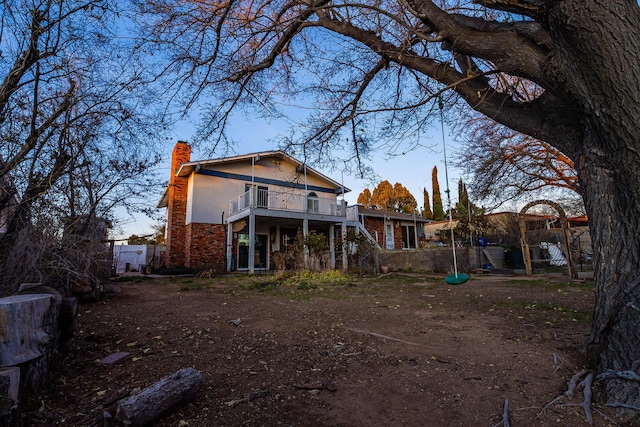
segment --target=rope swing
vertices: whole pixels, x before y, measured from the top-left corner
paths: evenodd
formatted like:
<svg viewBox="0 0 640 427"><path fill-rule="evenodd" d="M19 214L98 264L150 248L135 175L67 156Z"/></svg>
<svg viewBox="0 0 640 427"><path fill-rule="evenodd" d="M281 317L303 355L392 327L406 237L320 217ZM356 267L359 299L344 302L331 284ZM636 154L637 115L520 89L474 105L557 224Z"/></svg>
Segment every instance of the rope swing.
<svg viewBox="0 0 640 427"><path fill-rule="evenodd" d="M446 283L453 285L457 285L465 283L468 279L468 275L463 273L458 273L455 247L456 245L453 226L452 215L451 201L449 184L447 162L443 113L443 102L441 97L438 97L438 104L440 112L441 125L443 149L444 161L445 168L446 188L449 212L449 222L451 233L451 237L454 267L454 274L448 275L446 278Z"/></svg>

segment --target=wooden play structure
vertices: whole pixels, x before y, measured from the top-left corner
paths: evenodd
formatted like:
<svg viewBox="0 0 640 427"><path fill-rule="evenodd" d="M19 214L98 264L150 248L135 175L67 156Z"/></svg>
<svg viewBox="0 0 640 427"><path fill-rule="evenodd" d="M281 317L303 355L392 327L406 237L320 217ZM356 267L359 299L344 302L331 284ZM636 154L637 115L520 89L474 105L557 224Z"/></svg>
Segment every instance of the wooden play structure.
<svg viewBox="0 0 640 427"><path fill-rule="evenodd" d="M523 207L519 214L519 223L522 251L526 269L526 274L530 277L533 273L533 263L548 263L555 266L567 266L571 278L578 278L574 266L571 251L567 217L562 207L558 204L549 200L538 200L529 203ZM557 212L560 229L536 229L538 230L527 229L527 212L533 207L538 205L546 205L551 207Z"/></svg>

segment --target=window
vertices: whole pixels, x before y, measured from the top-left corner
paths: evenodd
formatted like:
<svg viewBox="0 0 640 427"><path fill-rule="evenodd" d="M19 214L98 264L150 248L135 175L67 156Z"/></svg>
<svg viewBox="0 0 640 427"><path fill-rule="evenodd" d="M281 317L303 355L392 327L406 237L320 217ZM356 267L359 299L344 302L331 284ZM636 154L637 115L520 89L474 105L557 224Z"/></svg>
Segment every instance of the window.
<svg viewBox="0 0 640 427"><path fill-rule="evenodd" d="M312 192L308 194L307 199L307 212L314 213L319 213L319 200L317 195L313 192Z"/></svg>
<svg viewBox="0 0 640 427"><path fill-rule="evenodd" d="M402 225L402 243L403 249L416 249L415 229L414 225Z"/></svg>

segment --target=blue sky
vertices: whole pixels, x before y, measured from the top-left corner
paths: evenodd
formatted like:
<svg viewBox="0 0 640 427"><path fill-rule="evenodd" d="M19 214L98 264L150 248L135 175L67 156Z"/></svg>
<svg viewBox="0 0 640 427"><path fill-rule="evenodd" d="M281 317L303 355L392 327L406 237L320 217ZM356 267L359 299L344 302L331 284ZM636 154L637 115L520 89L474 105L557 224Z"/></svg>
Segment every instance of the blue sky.
<svg viewBox="0 0 640 427"><path fill-rule="evenodd" d="M338 170L327 170L319 168L321 172L339 182L343 180L345 186L351 190L345 197L349 204L355 204L359 194L367 187L372 190L379 181L388 180L392 185L400 181L413 195L420 207L423 203L423 188L426 187L431 197L431 173L434 165L438 167L438 178L444 203L446 208L446 189L444 160L442 148L442 133L439 127L428 131L423 146L413 151L391 157L382 149L375 152L371 165L376 175L360 179ZM237 154L276 149L278 148L269 141L288 129L288 125L281 122L268 122L258 119L251 120L238 117L230 129L230 135L239 142L235 149ZM112 230L112 238L119 239L125 238L133 234L144 235L152 233L152 225L158 223L142 214L131 216L120 214L123 223L120 230L116 229ZM195 132L195 127L186 121L174 129L172 138L167 141L162 149L165 161L157 169L162 180L168 180L170 167L169 160L174 144L179 140L190 142L192 136ZM455 205L457 199L457 182L462 175L460 171L451 166L451 160L458 146L445 127L445 140L447 145L448 167L452 201ZM149 192L149 205L155 207L163 189L159 188ZM192 149L192 160L210 158L196 149ZM163 215L165 210L159 210Z"/></svg>

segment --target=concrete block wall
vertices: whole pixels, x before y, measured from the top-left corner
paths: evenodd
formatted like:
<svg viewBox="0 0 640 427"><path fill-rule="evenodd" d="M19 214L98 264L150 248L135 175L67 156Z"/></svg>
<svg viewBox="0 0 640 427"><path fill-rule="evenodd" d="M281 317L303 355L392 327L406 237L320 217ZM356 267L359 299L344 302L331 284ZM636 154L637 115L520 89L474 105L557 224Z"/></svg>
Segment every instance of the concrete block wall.
<svg viewBox="0 0 640 427"><path fill-rule="evenodd" d="M387 267L392 271L399 270L444 273L449 273L453 272L453 255L450 247L443 247L432 249L407 251L389 250L383 250L378 252L379 260L379 265ZM458 271L463 272L468 272L475 268L474 259L474 250L466 248L456 248L456 254Z"/></svg>

